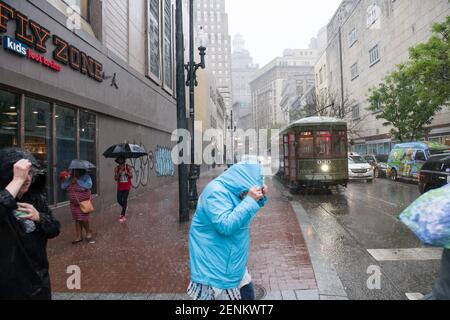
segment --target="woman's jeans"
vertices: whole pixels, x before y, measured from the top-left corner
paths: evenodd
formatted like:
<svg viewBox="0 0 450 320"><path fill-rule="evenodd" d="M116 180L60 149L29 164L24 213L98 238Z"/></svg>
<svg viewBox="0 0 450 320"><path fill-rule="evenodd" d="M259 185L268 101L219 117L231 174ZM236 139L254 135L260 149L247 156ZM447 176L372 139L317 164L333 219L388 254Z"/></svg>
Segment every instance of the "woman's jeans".
<svg viewBox="0 0 450 320"><path fill-rule="evenodd" d="M122 206L122 211L121 215L124 216L125 216L127 208L127 203L130 191L118 191L117 194L117 200L120 206Z"/></svg>
<svg viewBox="0 0 450 320"><path fill-rule="evenodd" d="M240 289L241 297L242 300L246 300L248 301L252 300L256 300L255 294L254 287L252 283L249 284L245 286Z"/></svg>

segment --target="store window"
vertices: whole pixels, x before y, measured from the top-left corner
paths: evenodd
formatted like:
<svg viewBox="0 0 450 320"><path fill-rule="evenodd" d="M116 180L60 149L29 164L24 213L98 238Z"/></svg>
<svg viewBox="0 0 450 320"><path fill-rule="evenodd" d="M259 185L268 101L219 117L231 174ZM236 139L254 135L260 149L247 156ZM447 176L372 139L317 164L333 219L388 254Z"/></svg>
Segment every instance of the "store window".
<svg viewBox="0 0 450 320"><path fill-rule="evenodd" d="M50 103L26 97L25 100L25 108L24 115L25 119L24 138L24 149L28 151L40 162L41 168L46 173L46 191L48 202L53 204L53 181L52 177L53 173L51 165L52 136L51 115L51 107Z"/></svg>
<svg viewBox="0 0 450 320"><path fill-rule="evenodd" d="M60 183L59 176L61 173L69 168L71 160L77 159L76 122L76 110L59 106L55 106L55 113L56 135L56 171L58 184ZM68 200L67 193L60 188L60 184L57 187L57 202L64 202Z"/></svg>
<svg viewBox="0 0 450 320"><path fill-rule="evenodd" d="M19 117L19 96L5 91L0 90L0 148L6 147L17 146L19 145Z"/></svg>
<svg viewBox="0 0 450 320"><path fill-rule="evenodd" d="M90 162L95 165L97 165L96 154L96 117L94 114L83 111L80 110L79 128L80 136L80 159L86 160ZM90 173L93 182L92 193L97 194L97 177L96 170L91 170Z"/></svg>

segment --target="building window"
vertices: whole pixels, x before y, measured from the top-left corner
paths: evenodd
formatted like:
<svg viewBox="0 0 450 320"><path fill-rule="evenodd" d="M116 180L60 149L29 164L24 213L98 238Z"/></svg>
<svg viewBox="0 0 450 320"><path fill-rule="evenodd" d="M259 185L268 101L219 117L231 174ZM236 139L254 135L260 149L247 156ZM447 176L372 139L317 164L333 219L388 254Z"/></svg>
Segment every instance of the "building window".
<svg viewBox="0 0 450 320"><path fill-rule="evenodd" d="M77 115L75 109L62 107L57 105L55 109L56 141L56 171L58 175L69 168L71 160L77 159L77 136L76 123ZM57 188L57 203L68 201L67 193L60 188Z"/></svg>
<svg viewBox="0 0 450 320"><path fill-rule="evenodd" d="M96 151L96 115L82 110L80 110L79 115L79 141L80 159L87 160L97 166ZM93 183L93 186L91 190L93 194L97 193L97 183L96 176L97 178L96 170L91 170L91 175Z"/></svg>
<svg viewBox="0 0 450 320"><path fill-rule="evenodd" d="M41 167L46 176L46 182L45 189L48 202L51 205L68 201L65 192L61 191L59 180L59 174L67 169L73 159L82 159L97 164L96 129L96 115L76 108L65 107L46 101L0 90L0 148L15 146L28 150L39 162ZM94 185L91 192L97 193L97 174L95 170L90 172ZM24 122L23 130L18 130L22 121ZM23 104L23 117L20 111Z"/></svg>
<svg viewBox="0 0 450 320"><path fill-rule="evenodd" d="M352 111L352 120L358 120L360 117L360 109L359 105L355 105L357 106L353 106Z"/></svg>
<svg viewBox="0 0 450 320"><path fill-rule="evenodd" d="M173 89L173 73L174 71L173 66L173 49L172 51L173 43L173 15L172 0L164 0L164 87L170 91L174 90Z"/></svg>
<svg viewBox="0 0 450 320"><path fill-rule="evenodd" d="M356 28L352 28L354 29L349 33L349 47L352 47L357 41L357 32Z"/></svg>
<svg viewBox="0 0 450 320"><path fill-rule="evenodd" d="M358 64L356 63L351 66L351 80L352 80L356 79L359 75Z"/></svg>
<svg viewBox="0 0 450 320"><path fill-rule="evenodd" d="M49 103L26 97L25 100L25 107L24 116L25 120L24 137L24 144L23 148L32 154L39 162L47 177L46 182L46 191L48 202L53 204L53 180L49 177L52 177L52 128L51 105Z"/></svg>
<svg viewBox="0 0 450 320"><path fill-rule="evenodd" d="M369 52L369 65L372 66L378 62L380 61L379 51L379 47L377 44L376 46L372 48Z"/></svg>
<svg viewBox="0 0 450 320"><path fill-rule="evenodd" d="M19 146L19 127L20 129L19 120L19 116L20 110L19 105L19 96L5 91L0 91L0 148L14 146Z"/></svg>
<svg viewBox="0 0 450 320"><path fill-rule="evenodd" d="M76 11L82 18L88 22L89 22L89 0L61 0L64 2L70 7Z"/></svg>
<svg viewBox="0 0 450 320"><path fill-rule="evenodd" d="M149 68L148 72L150 77L156 81L161 82L161 50L160 31L160 27L161 9L159 0L149 0L148 3L148 68Z"/></svg>
<svg viewBox="0 0 450 320"><path fill-rule="evenodd" d="M367 26L369 27L371 26L378 20L379 16L379 8L376 4L372 4L374 5L369 6L367 10Z"/></svg>

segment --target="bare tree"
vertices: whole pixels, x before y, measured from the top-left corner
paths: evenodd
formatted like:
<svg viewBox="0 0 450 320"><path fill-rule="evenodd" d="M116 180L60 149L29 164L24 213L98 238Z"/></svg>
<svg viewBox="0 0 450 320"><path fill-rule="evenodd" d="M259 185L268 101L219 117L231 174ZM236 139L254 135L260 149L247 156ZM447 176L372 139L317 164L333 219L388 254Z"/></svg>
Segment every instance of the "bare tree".
<svg viewBox="0 0 450 320"><path fill-rule="evenodd" d="M357 105L355 100L351 99L347 92L342 100L338 94L326 91L318 93L315 90L311 95L310 99L308 99L306 106L304 106L307 116L319 116L330 117L345 120L348 124L348 131L351 136L361 137L362 130L360 125L370 115L368 114L354 116L354 109Z"/></svg>

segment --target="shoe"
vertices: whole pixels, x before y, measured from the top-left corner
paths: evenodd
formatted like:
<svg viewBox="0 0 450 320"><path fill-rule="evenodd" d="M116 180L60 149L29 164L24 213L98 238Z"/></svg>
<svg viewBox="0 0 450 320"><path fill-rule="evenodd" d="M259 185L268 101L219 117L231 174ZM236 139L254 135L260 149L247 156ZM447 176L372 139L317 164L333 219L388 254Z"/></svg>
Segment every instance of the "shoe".
<svg viewBox="0 0 450 320"><path fill-rule="evenodd" d="M72 244L75 245L79 243L83 242L83 239L79 239L79 240L72 241Z"/></svg>
<svg viewBox="0 0 450 320"><path fill-rule="evenodd" d="M126 217L125 216L121 216L119 220L121 224L122 223L125 223L126 221Z"/></svg>

